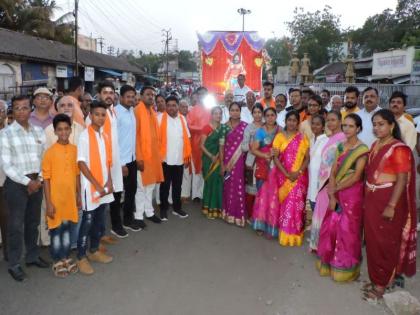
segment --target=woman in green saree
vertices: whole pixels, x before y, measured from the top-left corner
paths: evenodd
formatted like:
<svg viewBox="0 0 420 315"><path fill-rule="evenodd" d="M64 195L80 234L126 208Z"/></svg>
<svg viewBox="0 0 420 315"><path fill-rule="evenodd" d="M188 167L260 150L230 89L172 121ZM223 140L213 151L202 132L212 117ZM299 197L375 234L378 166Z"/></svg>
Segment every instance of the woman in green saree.
<svg viewBox="0 0 420 315"><path fill-rule="evenodd" d="M212 109L211 114L211 120L209 124L203 128L202 132L201 147L203 153L202 156L202 172L204 180L203 201L202 213L210 219L221 218L222 206L223 178L220 171L220 156L219 151L221 138L224 141L225 126L221 125L222 113L221 108L217 106Z"/></svg>

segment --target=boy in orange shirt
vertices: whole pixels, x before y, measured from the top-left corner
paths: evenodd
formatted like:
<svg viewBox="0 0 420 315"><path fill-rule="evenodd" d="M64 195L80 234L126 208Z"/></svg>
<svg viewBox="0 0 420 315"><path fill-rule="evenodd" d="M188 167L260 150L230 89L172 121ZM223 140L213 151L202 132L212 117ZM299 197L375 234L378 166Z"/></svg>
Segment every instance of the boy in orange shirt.
<svg viewBox="0 0 420 315"><path fill-rule="evenodd" d="M44 179L44 189L46 204L47 224L49 229L51 241L50 250L52 258L54 262L53 269L55 276L64 278L71 273L76 273L78 269L77 265L69 258L70 252L70 222L77 223L78 219L78 209L81 205L80 194L80 182L79 169L77 163L77 147L69 143L69 137L71 133L71 120L66 114L59 114L53 118L54 133L58 138L57 142L50 147L46 152L42 164L42 171Z"/></svg>

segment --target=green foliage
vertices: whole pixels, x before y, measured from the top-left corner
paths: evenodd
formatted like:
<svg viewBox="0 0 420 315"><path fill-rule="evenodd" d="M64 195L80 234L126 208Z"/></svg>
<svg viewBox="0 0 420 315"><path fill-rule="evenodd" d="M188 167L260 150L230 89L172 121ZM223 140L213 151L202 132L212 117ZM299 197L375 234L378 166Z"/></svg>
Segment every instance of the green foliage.
<svg viewBox="0 0 420 315"><path fill-rule="evenodd" d="M271 63L273 74L276 74L278 68L276 67L289 65L291 57L291 41L286 37L281 38L272 38L267 40L265 44L265 48L267 52L271 59Z"/></svg>
<svg viewBox="0 0 420 315"><path fill-rule="evenodd" d="M340 58L340 48L343 38L341 30L340 17L331 13L331 6L325 6L322 11L318 10L314 12L304 12L304 8L295 8L294 13L294 17L292 21L286 23L291 34L293 44L300 58L303 57L303 53L308 53L311 60L312 68L318 68L327 63L331 60L334 61Z"/></svg>
<svg viewBox="0 0 420 315"><path fill-rule="evenodd" d="M193 55L190 51L184 50L180 50L178 56L178 60L179 68L183 71L197 71L197 66L194 60L194 56Z"/></svg>
<svg viewBox="0 0 420 315"><path fill-rule="evenodd" d="M71 22L67 22L68 18L72 17L72 13L67 13L60 17L55 21L52 20L53 13L58 8L55 1L45 0L0 0L0 27L5 28L35 36L58 41L69 44L73 43L74 34L73 36L74 24Z"/></svg>

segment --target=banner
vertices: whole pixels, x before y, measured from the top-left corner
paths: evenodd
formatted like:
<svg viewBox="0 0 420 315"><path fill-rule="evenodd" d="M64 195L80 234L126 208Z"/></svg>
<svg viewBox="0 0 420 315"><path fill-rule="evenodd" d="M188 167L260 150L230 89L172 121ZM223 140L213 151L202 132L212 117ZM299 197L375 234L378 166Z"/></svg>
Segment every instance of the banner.
<svg viewBox="0 0 420 315"><path fill-rule="evenodd" d="M202 84L211 92L215 93L220 99L227 90L233 90L237 85L237 75L244 74L246 78L245 85L258 94L261 90L262 68L264 61L262 53L264 42L256 32L208 32L202 35L198 33L199 42L199 46L201 50L202 78Z"/></svg>

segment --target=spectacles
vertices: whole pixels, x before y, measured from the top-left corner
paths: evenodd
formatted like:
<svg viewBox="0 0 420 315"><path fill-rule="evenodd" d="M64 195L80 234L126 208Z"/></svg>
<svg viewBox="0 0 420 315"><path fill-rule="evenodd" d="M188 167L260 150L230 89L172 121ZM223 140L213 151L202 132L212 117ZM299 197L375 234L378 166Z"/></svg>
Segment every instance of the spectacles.
<svg viewBox="0 0 420 315"><path fill-rule="evenodd" d="M46 100L51 99L51 97L47 95L43 95L39 94L35 96L37 98L41 100Z"/></svg>
<svg viewBox="0 0 420 315"><path fill-rule="evenodd" d="M15 107L14 106L13 111L17 112L26 111L30 111L31 109L31 108L27 106L24 106L20 107Z"/></svg>

